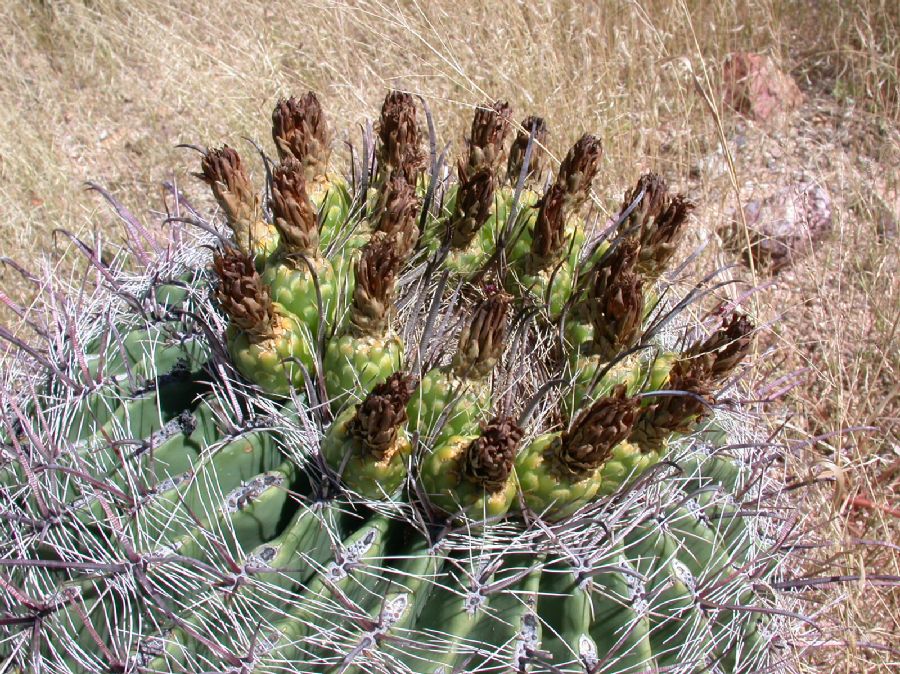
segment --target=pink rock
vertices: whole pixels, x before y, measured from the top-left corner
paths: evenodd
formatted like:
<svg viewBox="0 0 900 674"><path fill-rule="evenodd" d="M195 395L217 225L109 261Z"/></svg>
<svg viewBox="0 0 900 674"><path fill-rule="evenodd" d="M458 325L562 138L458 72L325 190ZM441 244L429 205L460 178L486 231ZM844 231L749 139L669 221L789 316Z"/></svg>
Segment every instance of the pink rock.
<svg viewBox="0 0 900 674"><path fill-rule="evenodd" d="M723 66L724 102L740 113L763 123L771 122L802 104L804 97L793 78L780 70L768 56L743 52L739 52L731 56Z"/></svg>
<svg viewBox="0 0 900 674"><path fill-rule="evenodd" d="M770 268L773 273L786 267L794 260L812 251L813 245L827 236L832 228L832 207L830 195L823 186L809 182L800 182L783 188L761 199L750 201L744 205L744 216L750 235L751 253L756 263ZM733 240L735 244L742 244L739 234ZM746 252L746 239L742 245ZM736 231L741 226L736 221Z"/></svg>

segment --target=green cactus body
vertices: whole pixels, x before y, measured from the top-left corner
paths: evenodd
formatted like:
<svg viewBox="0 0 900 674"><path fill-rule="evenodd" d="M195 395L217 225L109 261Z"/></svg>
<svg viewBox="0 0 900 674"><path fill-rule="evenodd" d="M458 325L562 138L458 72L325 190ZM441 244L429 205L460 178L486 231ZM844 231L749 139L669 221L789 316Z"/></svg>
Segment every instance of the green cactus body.
<svg viewBox="0 0 900 674"><path fill-rule="evenodd" d="M263 661L253 670L253 674L267 674L281 670L283 663L306 659L310 645L303 643L312 629L312 625L317 623L326 629L336 629L343 623L343 616L337 598L339 593L342 598L352 601L368 594L367 585L373 581L373 570L384 553L389 531L389 519L379 516L375 516L341 543L336 557L326 565L322 566L301 591L300 598L291 614L275 622L271 635L265 635L272 643Z"/></svg>
<svg viewBox="0 0 900 674"><path fill-rule="evenodd" d="M542 557L538 555L520 558L513 556L505 566L509 578L525 574L521 579L512 585L508 591L488 595L487 618L478 623L473 634L490 654L485 658L487 666L502 666L514 671L526 671L541 643L542 625L538 612L539 589Z"/></svg>
<svg viewBox="0 0 900 674"><path fill-rule="evenodd" d="M609 394L616 385L625 384L630 395L663 389L667 377L675 358L675 354L661 353L648 358L643 354L634 354L617 363L611 365L598 356L580 356L568 366L572 384L563 401L569 417L573 416L576 410L582 409L598 399ZM647 405L652 404L652 398L647 398L643 404Z"/></svg>
<svg viewBox="0 0 900 674"><path fill-rule="evenodd" d="M311 345L312 335L303 329L297 320L276 305L278 313L278 322L273 337L260 342L252 342L246 333L235 330L229 330L228 341L230 353L236 367L240 373L269 393L278 394L288 394L291 390L298 389L302 390L304 386L303 368L312 373L314 365Z"/></svg>
<svg viewBox="0 0 900 674"><path fill-rule="evenodd" d="M571 374L572 384L563 401L569 417L574 416L575 411L585 408L598 399L607 395L619 384L625 384L629 394L637 393L643 378L641 365L638 357L631 357L610 366L597 356L579 358L571 364ZM608 367L608 371L601 377L599 373ZM595 377L599 378L594 382Z"/></svg>
<svg viewBox="0 0 900 674"><path fill-rule="evenodd" d="M463 248L451 248L443 266L457 277L468 278L481 270L495 252L501 232L506 223L509 211L508 195L498 195L494 201L493 210L485 223L475 234L471 241ZM456 190L452 189L444 205L443 217L427 230L423 238L424 243L429 252L433 254L438 251L445 241L447 220L455 210L456 198Z"/></svg>
<svg viewBox="0 0 900 674"><path fill-rule="evenodd" d="M438 674L485 672L631 674L659 671L736 674L778 667L772 640L793 617L778 595L796 540L779 540L769 514L785 511L778 475L765 472L752 429L728 430L748 418L705 406L750 350L753 326L741 315L710 311L708 335L679 354L664 352L655 333L639 333L659 279L689 207L679 196L661 217L659 178L645 177L627 199L640 232L617 231L588 254L580 212L600 165L601 141L587 134L568 153L543 195L525 190L510 223L513 191L498 185L512 112L504 102L478 107L454 184L434 191L443 213L420 211L428 174L412 95L392 92L375 127L378 171L353 182L372 185L367 205L337 174L327 173L332 138L315 95L278 102L272 128L280 163L272 167L267 209L232 148L204 152L203 175L235 236L235 246L205 231L183 232L157 256L141 243L129 265L104 268L90 302L70 302L55 289L42 303L47 335L9 355L13 366L0 372L0 496L7 535L0 538L4 615L0 654L9 670L78 674L101 671ZM519 129L505 181L520 175L530 135ZM415 365L446 364L421 375L402 370L405 345L418 354ZM547 124L532 115L522 125L544 146ZM675 314L666 328L696 332L690 317ZM531 155L532 185L545 175L540 153ZM611 362L616 363L589 394L590 382ZM671 388L688 396L642 395ZM212 274L202 262L213 247ZM449 241L448 257L432 255Z"/></svg>
<svg viewBox="0 0 900 674"><path fill-rule="evenodd" d="M422 377L419 388L413 395L408 407L408 413L411 427L427 438L434 436L433 443L437 444L439 438L444 439L454 436L471 435L477 430L479 421L483 420L489 405L490 393L486 382L461 378L440 368L434 368ZM443 414L446 420L438 434L434 435Z"/></svg>
<svg viewBox="0 0 900 674"><path fill-rule="evenodd" d="M451 514L465 512L475 519L490 520L501 517L510 509L518 489L517 481L513 473L502 488L494 492L489 492L481 485L467 478L463 472L464 453L467 447L478 436L450 436L434 449L421 464L420 477L425 492L432 503L444 511Z"/></svg>
<svg viewBox="0 0 900 674"><path fill-rule="evenodd" d="M258 268L262 268L273 255L275 255L279 247L280 239L279 234L275 227L268 223L258 223L260 226L253 229L252 232L254 236L250 247L250 251Z"/></svg>
<svg viewBox="0 0 900 674"><path fill-rule="evenodd" d="M196 526L195 520L185 514L193 513L202 519L210 514L210 507L231 492L238 489L242 483L251 481L262 473L276 469L282 458L269 435L261 432L253 432L212 445L200 465L204 468L168 479L157 486L156 491L145 507L138 511L133 523L135 534L155 545L165 545L186 534ZM178 513L182 513L182 517L172 517Z"/></svg>
<svg viewBox="0 0 900 674"><path fill-rule="evenodd" d="M350 192L349 186L343 178L332 177L329 187L323 196L322 190L318 190L309 195L319 212L321 245L324 250L333 245L339 245L343 242L342 248L356 249L364 242L365 238L361 236L362 232L357 231L358 228L351 229L348 225L353 198Z"/></svg>
<svg viewBox="0 0 900 674"><path fill-rule="evenodd" d="M182 324L165 322L154 326L129 331L119 339L110 336L101 343L88 344L88 350L93 347L96 351L88 351L84 358L91 381L97 381L102 379L130 377L139 382L156 378L179 368L195 374L209 359L208 345L197 335L184 335Z"/></svg>
<svg viewBox="0 0 900 674"><path fill-rule="evenodd" d="M275 537L286 508L290 503L290 490L296 475L296 469L291 463L286 463L274 470L259 473L227 494L217 509L217 520L212 520L209 525L213 532L219 532L224 542L224 548L233 556L240 558L245 552L253 549ZM183 539L177 550L178 554L203 561L209 561L211 555L217 552L200 536L192 532L187 539Z"/></svg>
<svg viewBox="0 0 900 674"><path fill-rule="evenodd" d="M593 671L609 674L636 674L647 671L652 671L655 665L650 637L650 621L643 583L623 555L613 561L623 571L611 571L594 576L592 594L592 620L590 633L597 647L598 661L594 666Z"/></svg>
<svg viewBox="0 0 900 674"><path fill-rule="evenodd" d="M422 537L405 549L395 568L385 570L367 598L365 612L375 628L342 637L338 642L343 644L328 660L335 660L334 665L326 670L330 674L346 673L363 674L369 670L367 665L358 666L353 664L360 656L361 649L368 643L376 639L388 657L397 658L402 651L402 647L391 653L391 637L404 638L404 634L414 625L423 607L427 604L437 576L444 561L444 552L433 547ZM373 640L373 632L379 635ZM344 631L343 625L339 631Z"/></svg>
<svg viewBox="0 0 900 674"><path fill-rule="evenodd" d="M386 456L379 460L372 458L361 444L348 430L348 426L356 414L356 409L348 408L335 419L329 432L323 441L322 448L323 455L334 470L339 471L344 482L352 489L367 498L376 499L392 498L402 486L406 478L411 447L409 439L404 429L399 429L396 439Z"/></svg>
<svg viewBox="0 0 900 674"><path fill-rule="evenodd" d="M545 629L544 647L552 654L554 665L567 674L579 674L598 663L598 649L590 632L593 603L591 595L592 585L589 578L580 578L581 574L564 559L560 559L558 564L549 564L542 575L540 589L541 595L539 605L541 617L550 627Z"/></svg>
<svg viewBox="0 0 900 674"><path fill-rule="evenodd" d="M382 336L345 334L334 338L328 343L323 361L326 387L333 409L337 410L344 405L357 403L378 384L386 380L389 375L403 368L403 343L396 334L391 333Z"/></svg>
<svg viewBox="0 0 900 674"><path fill-rule="evenodd" d="M485 566L486 561L468 554L448 561L447 570L434 589L421 613L416 627L420 636L419 643L409 644L400 655L401 662L413 672L456 671L472 660L471 649L481 647L481 642L475 630L488 615L488 602L483 590L495 579Z"/></svg>

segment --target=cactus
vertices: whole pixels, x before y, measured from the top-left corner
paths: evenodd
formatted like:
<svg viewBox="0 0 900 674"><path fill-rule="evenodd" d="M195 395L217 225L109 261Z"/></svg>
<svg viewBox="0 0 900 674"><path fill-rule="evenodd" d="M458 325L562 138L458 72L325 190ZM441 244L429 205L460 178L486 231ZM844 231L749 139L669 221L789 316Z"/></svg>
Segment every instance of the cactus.
<svg viewBox="0 0 900 674"><path fill-rule="evenodd" d="M415 101L392 91L384 101L373 157L363 180L347 181L331 167L331 131L315 95L278 102L271 131L279 160L271 174L270 216L231 147L204 153L201 175L220 204L227 228L206 220L196 232L178 228L172 240L134 237L110 266L89 254L97 279L87 306L58 281L43 297L44 321L33 345L5 330L0 334L18 348L3 373L0 481L4 534L0 539L0 655L10 671L97 672L609 672L680 671L748 672L782 665L778 647L792 631L794 614L774 589L792 565L770 517L783 500L776 477L756 470L766 445L717 398L750 350L753 326L742 313L716 314L717 325L690 325L674 314L663 340L650 311L692 205L648 175L627 196L610 240L589 242L583 210L600 167L601 141L583 135L548 182L547 124L530 115L506 149L512 111L505 102L478 108L453 186L432 184L442 168L420 152ZM671 350L671 334L708 330L681 354Z"/></svg>

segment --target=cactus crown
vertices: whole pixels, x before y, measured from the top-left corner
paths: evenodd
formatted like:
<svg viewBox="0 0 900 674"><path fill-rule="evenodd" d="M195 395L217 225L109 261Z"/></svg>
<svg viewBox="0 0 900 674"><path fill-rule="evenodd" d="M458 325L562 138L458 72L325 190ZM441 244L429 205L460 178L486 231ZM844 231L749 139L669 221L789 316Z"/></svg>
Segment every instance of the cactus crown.
<svg viewBox="0 0 900 674"><path fill-rule="evenodd" d="M733 401L714 397L750 349L752 324L738 313L678 355L676 335L696 329L673 309L692 300L670 301L661 268L673 252L691 205L649 173L628 196L610 240L586 241L591 223L579 210L600 167L601 143L587 134L571 148L553 184L542 186L546 124L538 117L526 118L499 181L511 111L505 102L478 109L455 184L440 158L422 175L414 98L392 91L384 102L376 140L377 174L366 156L349 179L328 169L330 135L316 96L278 101L271 128L280 159L271 176L271 217L265 213L236 152L227 147L204 153L201 176L218 200L241 251L205 220L194 237L184 229L154 257L157 242L130 241L138 272L100 265L95 309L86 314L54 313L42 348L20 347L23 366L0 387L0 501L11 535L0 539L4 607L1 649L16 671L107 672L487 672L590 674L653 671L758 672L776 661L771 639L793 615L776 595L795 542L781 533L785 502L761 463L776 449L723 409ZM532 160L525 187L508 184L520 176L530 142ZM45 305L83 307L53 294Z"/></svg>

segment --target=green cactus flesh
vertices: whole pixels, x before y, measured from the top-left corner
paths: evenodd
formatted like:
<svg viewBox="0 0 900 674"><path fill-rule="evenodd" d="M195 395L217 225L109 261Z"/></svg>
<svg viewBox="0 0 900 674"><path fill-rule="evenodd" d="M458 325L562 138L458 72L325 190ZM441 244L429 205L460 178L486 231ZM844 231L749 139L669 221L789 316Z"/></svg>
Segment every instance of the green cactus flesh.
<svg viewBox="0 0 900 674"><path fill-rule="evenodd" d="M423 166L412 98L395 91L385 105L374 155L432 200L417 247L369 220L389 177L379 170L351 183L328 168L330 135L315 95L279 102L276 142L284 173L299 165L308 175L284 183L295 203L312 204L319 217L287 223L313 269L270 243L252 255L218 243L210 228L178 238L157 258L143 248L133 251L134 269L105 268L87 309L57 314L46 343L13 356L0 381L0 503L5 533L0 538L0 658L9 671L96 672L410 673L505 672L622 674L655 671L744 673L781 665L773 644L791 626L776 587L791 563L770 516L784 507L777 477L759 470L761 452L774 449L732 412L712 406L715 391L747 349L745 323L733 320L681 356L670 347L695 326L679 315L662 331L643 332L629 353L601 354L591 346L596 324L583 280L611 244L587 240L589 225L578 211L599 165L599 141L586 135L565 158L552 200L527 189L517 197L499 175L510 111L502 102L478 110L459 171L464 180L488 170L492 199L447 250L447 224L455 212L456 185L428 184L443 169ZM357 287L351 269L394 244L398 268L391 280L372 273ZM562 215L536 234L545 203L562 204ZM83 293L83 288L53 287L45 307L58 312L64 292ZM654 277L643 286L645 307L659 295ZM241 199L257 207L245 175Z"/></svg>

